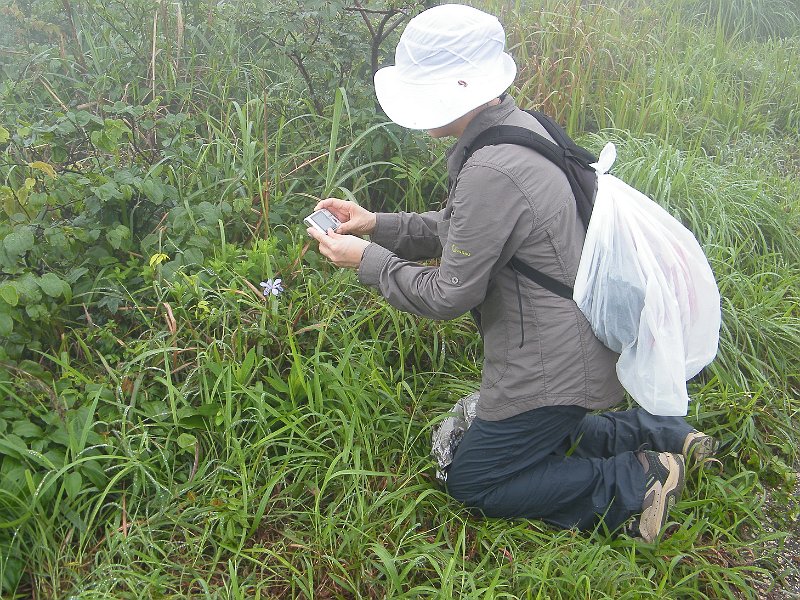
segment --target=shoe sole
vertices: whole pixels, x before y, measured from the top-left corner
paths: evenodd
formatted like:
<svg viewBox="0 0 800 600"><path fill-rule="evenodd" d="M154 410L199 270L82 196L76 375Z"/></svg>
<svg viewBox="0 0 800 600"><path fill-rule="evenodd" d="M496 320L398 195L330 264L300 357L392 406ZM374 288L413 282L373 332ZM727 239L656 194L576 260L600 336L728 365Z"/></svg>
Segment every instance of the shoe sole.
<svg viewBox="0 0 800 600"><path fill-rule="evenodd" d="M645 542L651 543L658 538L666 522L669 511L677 502L683 490L685 478L685 469L684 460L678 460L672 453L661 453L658 458L666 457L667 465L665 465L669 473L667 479L664 483L659 493L655 495L651 510L658 516L659 524L657 530L650 535L645 535L641 530L640 524L640 535Z"/></svg>

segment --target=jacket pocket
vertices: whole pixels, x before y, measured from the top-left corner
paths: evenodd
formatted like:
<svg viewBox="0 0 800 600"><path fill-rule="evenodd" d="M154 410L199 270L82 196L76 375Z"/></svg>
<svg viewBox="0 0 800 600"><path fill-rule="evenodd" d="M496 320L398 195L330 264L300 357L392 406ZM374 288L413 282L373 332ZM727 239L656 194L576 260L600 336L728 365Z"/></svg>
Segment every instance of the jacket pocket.
<svg viewBox="0 0 800 600"><path fill-rule="evenodd" d="M446 247L449 232L450 222L449 214L448 217L441 221L437 222L437 234L443 249Z"/></svg>
<svg viewBox="0 0 800 600"><path fill-rule="evenodd" d="M481 320L484 336L484 359L482 375L482 388L490 388L498 383L504 376L508 369L508 359L510 339L509 323L499 290L495 287L489 294L481 306Z"/></svg>

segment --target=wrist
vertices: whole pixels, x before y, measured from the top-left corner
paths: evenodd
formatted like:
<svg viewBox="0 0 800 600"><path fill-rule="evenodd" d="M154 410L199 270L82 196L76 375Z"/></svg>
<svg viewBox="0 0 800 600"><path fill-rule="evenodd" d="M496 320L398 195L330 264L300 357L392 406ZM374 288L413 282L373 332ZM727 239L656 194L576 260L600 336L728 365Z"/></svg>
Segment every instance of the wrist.
<svg viewBox="0 0 800 600"><path fill-rule="evenodd" d="M375 230L377 226L377 213L370 212L368 216L368 220L366 229L365 233L368 235L372 235Z"/></svg>
<svg viewBox="0 0 800 600"><path fill-rule="evenodd" d="M370 245L370 242L361 238L355 238L354 246L350 254L350 257L345 266L349 266L353 268L358 269L360 265L367 247Z"/></svg>
<svg viewBox="0 0 800 600"><path fill-rule="evenodd" d="M364 260L364 257L371 243L367 243L364 247L361 253L359 264Z"/></svg>

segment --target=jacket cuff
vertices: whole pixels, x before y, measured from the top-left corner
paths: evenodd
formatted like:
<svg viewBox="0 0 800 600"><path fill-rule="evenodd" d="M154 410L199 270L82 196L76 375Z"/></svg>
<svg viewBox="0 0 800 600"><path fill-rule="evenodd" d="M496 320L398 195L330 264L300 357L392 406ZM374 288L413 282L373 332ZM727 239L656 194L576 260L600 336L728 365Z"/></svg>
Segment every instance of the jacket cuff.
<svg viewBox="0 0 800 600"><path fill-rule="evenodd" d="M376 213L376 224L370 236L371 241L385 247L395 247L399 237L401 222L399 214L393 213Z"/></svg>
<svg viewBox="0 0 800 600"><path fill-rule="evenodd" d="M370 243L364 250L358 272L359 281L363 284L375 287L378 287L381 272L393 254L392 252L375 243Z"/></svg>

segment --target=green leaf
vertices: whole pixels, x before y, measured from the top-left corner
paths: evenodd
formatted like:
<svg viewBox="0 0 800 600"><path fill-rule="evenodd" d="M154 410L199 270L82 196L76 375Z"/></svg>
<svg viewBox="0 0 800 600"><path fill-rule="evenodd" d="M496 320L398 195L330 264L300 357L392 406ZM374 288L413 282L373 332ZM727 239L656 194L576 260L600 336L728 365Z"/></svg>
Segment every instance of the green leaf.
<svg viewBox="0 0 800 600"><path fill-rule="evenodd" d="M164 193L162 184L158 181L150 179L142 181L141 188L142 193L154 203L160 205L164 199Z"/></svg>
<svg viewBox="0 0 800 600"><path fill-rule="evenodd" d="M109 477L105 471L97 465L97 461L91 461L83 464L81 468L82 474L85 477L95 486L102 489L107 484Z"/></svg>
<svg viewBox="0 0 800 600"><path fill-rule="evenodd" d="M64 477L64 488L68 497L72 499L75 498L82 488L82 478L79 472L72 472Z"/></svg>
<svg viewBox="0 0 800 600"><path fill-rule="evenodd" d="M18 278L13 283L22 300L29 303L34 302L39 302L42 297L41 289L38 283L39 278L33 274L28 272L23 274Z"/></svg>
<svg viewBox="0 0 800 600"><path fill-rule="evenodd" d="M43 161L35 161L28 164L33 169L39 170L43 172L47 175L52 178L56 178L56 173L53 166Z"/></svg>
<svg viewBox="0 0 800 600"><path fill-rule="evenodd" d="M82 127L86 126L90 121L98 121L99 119L95 118L88 112L84 110L81 110L74 113L75 122Z"/></svg>
<svg viewBox="0 0 800 600"><path fill-rule="evenodd" d="M204 260L204 256L202 252L195 248L187 248L183 253L184 264L189 265L202 265Z"/></svg>
<svg viewBox="0 0 800 600"><path fill-rule="evenodd" d="M98 148L104 150L112 150L113 146L110 141L105 135L103 131L91 131L90 137L92 144Z"/></svg>
<svg viewBox="0 0 800 600"><path fill-rule="evenodd" d="M11 316L5 313L0 313L0 336L9 336L13 332L13 328L14 324Z"/></svg>
<svg viewBox="0 0 800 600"><path fill-rule="evenodd" d="M10 139L10 134L8 130L0 124L0 144L5 143Z"/></svg>
<svg viewBox="0 0 800 600"><path fill-rule="evenodd" d="M203 429L207 424L208 418L216 415L220 409L219 404L203 404L199 407L185 407L178 410L179 422L182 428L193 429Z"/></svg>
<svg viewBox="0 0 800 600"><path fill-rule="evenodd" d="M3 209L9 217L16 212L16 200L13 192L11 188L7 186L0 186L0 203Z"/></svg>
<svg viewBox="0 0 800 600"><path fill-rule="evenodd" d="M119 249L123 246L124 241L130 239L131 235L129 228L124 225L119 225L106 233L106 238L114 249Z"/></svg>
<svg viewBox="0 0 800 600"><path fill-rule="evenodd" d="M221 213L218 207L207 201L201 201L194 209L195 213L199 219L204 221L207 225L216 225L218 221L221 217Z"/></svg>
<svg viewBox="0 0 800 600"><path fill-rule="evenodd" d="M43 430L38 426L28 421L18 421L13 425L12 432L21 438L32 438L39 439L43 437Z"/></svg>
<svg viewBox="0 0 800 600"><path fill-rule="evenodd" d="M213 403L208 403L196 408L195 411L196 414L208 417L216 414L220 409L220 405Z"/></svg>
<svg viewBox="0 0 800 600"><path fill-rule="evenodd" d="M27 563L20 558L12 556L8 556L8 559L6 560L0 581L0 589L5 590L13 590L17 588L22 577L23 572Z"/></svg>
<svg viewBox="0 0 800 600"><path fill-rule="evenodd" d="M109 181L94 189L94 193L101 201L106 202L115 199L121 199L122 195L116 183Z"/></svg>
<svg viewBox="0 0 800 600"><path fill-rule="evenodd" d="M194 448L196 442L196 438L193 434L183 433L177 437L177 442L180 448L185 450Z"/></svg>
<svg viewBox="0 0 800 600"><path fill-rule="evenodd" d="M9 420L19 420L24 418L24 413L20 409L12 407L7 407L0 410L0 416L1 416Z"/></svg>
<svg viewBox="0 0 800 600"><path fill-rule="evenodd" d="M182 428L189 429L202 429L206 426L207 422L207 418L200 415L195 414L184 417L179 420L179 423Z"/></svg>
<svg viewBox="0 0 800 600"><path fill-rule="evenodd" d="M0 284L0 297L4 302L10 306L17 306L19 300L19 296L18 292L16 288L13 284L6 282L2 283L4 284Z"/></svg>
<svg viewBox="0 0 800 600"><path fill-rule="evenodd" d="M19 227L6 236L3 241L4 248L10 255L17 256L21 256L34 247L35 239L31 227Z"/></svg>
<svg viewBox="0 0 800 600"><path fill-rule="evenodd" d="M38 284L44 293L51 297L56 298L64 294L69 291L69 285L62 279L53 273L47 273L39 279Z"/></svg>
<svg viewBox="0 0 800 600"><path fill-rule="evenodd" d="M49 316L49 312L46 306L42 304L38 303L30 304L25 306L26 314L32 319L38 321L45 320Z"/></svg>
<svg viewBox="0 0 800 600"><path fill-rule="evenodd" d="M51 462L55 465L59 465L59 466L67 464L68 460L64 449L55 447L50 442L49 431L45 439L41 441L45 444L47 448L44 454L45 459Z"/></svg>
<svg viewBox="0 0 800 600"><path fill-rule="evenodd" d="M28 454L28 448L23 440L18 436L14 434L7 434L0 438L0 450L3 454L16 456L23 460Z"/></svg>
<svg viewBox="0 0 800 600"><path fill-rule="evenodd" d="M245 383L250 377L255 364L256 356L255 349L251 348L247 353L239 368L236 370L236 378L239 383Z"/></svg>
<svg viewBox="0 0 800 600"><path fill-rule="evenodd" d="M67 281L72 284L74 284L90 271L88 268L82 267L73 267L67 275Z"/></svg>
<svg viewBox="0 0 800 600"><path fill-rule="evenodd" d="M141 180L136 174L129 169L120 169L114 173L114 180L121 185L125 184L129 185L136 186L140 184Z"/></svg>

